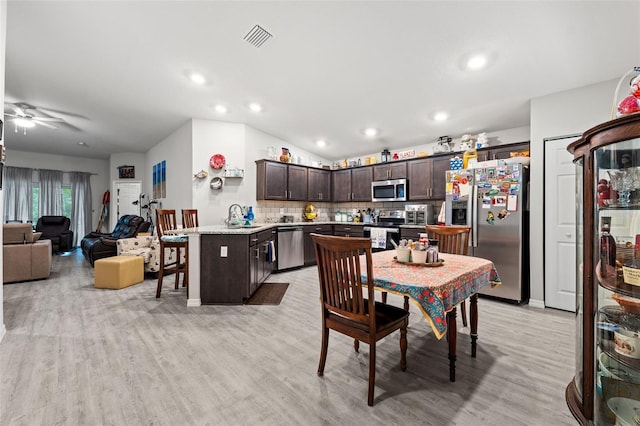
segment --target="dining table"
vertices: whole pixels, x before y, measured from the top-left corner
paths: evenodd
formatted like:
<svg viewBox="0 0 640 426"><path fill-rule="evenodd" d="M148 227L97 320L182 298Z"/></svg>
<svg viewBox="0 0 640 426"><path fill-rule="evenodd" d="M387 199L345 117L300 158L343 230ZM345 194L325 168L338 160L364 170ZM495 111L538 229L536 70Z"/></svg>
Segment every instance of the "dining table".
<svg viewBox="0 0 640 426"><path fill-rule="evenodd" d="M456 343L457 336L456 309L459 304L470 298L470 332L472 357L476 357L478 321L478 309L477 304L478 292L482 287L500 285L500 279L492 261L478 257L440 253L438 262L432 264L422 263L401 262L397 260L394 249L372 253L372 272L375 289L383 292L383 301L386 300L385 292L404 296L404 309L409 310L409 300L414 302L430 325L437 339L447 336L449 351L448 355L449 361L450 381L455 382ZM366 256L361 256L362 281L368 282L366 274Z"/></svg>

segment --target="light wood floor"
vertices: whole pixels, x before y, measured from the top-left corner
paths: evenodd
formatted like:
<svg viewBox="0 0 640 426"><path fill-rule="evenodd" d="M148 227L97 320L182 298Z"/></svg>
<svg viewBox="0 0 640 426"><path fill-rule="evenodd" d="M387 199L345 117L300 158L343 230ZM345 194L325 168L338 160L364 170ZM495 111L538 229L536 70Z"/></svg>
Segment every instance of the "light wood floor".
<svg viewBox="0 0 640 426"><path fill-rule="evenodd" d="M459 328L457 382L448 382L447 340L437 341L419 311L412 306L408 336L407 372L399 370L399 334L392 335L378 344L375 407L366 406L368 345L361 345L360 354L354 353L351 339L332 333L324 378L316 377L320 346L320 311L315 267L273 275L270 280L291 283L280 306L205 306L187 309L185 289L174 290L170 279L165 282L161 299L156 300L154 279L122 290L93 289L93 271L78 252L70 256L54 256L52 275L48 280L4 285L5 338L0 345L0 425L464 425L576 425L564 401L564 390L574 373L574 316L570 313L511 305L484 299L479 300L479 342L477 359L471 359L468 329ZM390 295L389 302L401 306L401 298Z"/></svg>

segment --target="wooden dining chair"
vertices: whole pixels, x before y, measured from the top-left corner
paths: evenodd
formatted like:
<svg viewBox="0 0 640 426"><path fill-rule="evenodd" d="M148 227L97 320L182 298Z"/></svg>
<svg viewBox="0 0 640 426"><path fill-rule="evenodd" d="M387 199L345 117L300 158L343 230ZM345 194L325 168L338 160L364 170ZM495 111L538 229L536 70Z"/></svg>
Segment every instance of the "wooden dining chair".
<svg viewBox="0 0 640 426"><path fill-rule="evenodd" d="M176 214L175 210L163 209L156 209L156 224L160 247L160 253L159 257L160 265L158 273L158 280L156 298L160 297L164 275L175 273L176 277L175 285L175 289L178 289L179 279L179 274L183 272L183 286L187 288L187 298L188 296L188 238L184 236L171 235L165 234L168 231L177 229L176 220ZM176 252L176 260L175 264L168 266L165 265L165 250L175 248ZM181 251L184 251L184 263L181 263Z"/></svg>
<svg viewBox="0 0 640 426"><path fill-rule="evenodd" d="M426 225L426 232L429 239L434 239L438 240L438 251L444 253L463 255L468 255L468 251L471 227L467 226L448 226ZM463 326L467 327L466 301L462 301L460 304Z"/></svg>
<svg viewBox="0 0 640 426"><path fill-rule="evenodd" d="M374 281L372 271L371 240L367 238L338 237L315 234L311 234L315 250L319 279L322 310L322 344L320 360L317 375L323 376L327 353L330 329L354 338L354 350L359 351L359 341L369 344L369 372L368 405L373 406L374 396L376 351L376 342L396 330L400 329L401 370L406 371L407 329L409 312L397 307L374 301ZM362 283L360 259L361 253L365 254L367 282ZM366 295L362 290L366 285Z"/></svg>
<svg viewBox="0 0 640 426"><path fill-rule="evenodd" d="M182 209L181 214L182 212L182 228L194 228L199 227L198 214L198 209Z"/></svg>

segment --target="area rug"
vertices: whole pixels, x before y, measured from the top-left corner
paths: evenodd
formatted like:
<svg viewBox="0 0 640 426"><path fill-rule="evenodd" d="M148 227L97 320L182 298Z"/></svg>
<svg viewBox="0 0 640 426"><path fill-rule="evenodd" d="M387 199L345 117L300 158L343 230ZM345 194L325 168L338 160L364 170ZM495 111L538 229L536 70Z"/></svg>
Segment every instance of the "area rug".
<svg viewBox="0 0 640 426"><path fill-rule="evenodd" d="M289 285L288 283L263 283L246 302L247 305L279 305Z"/></svg>

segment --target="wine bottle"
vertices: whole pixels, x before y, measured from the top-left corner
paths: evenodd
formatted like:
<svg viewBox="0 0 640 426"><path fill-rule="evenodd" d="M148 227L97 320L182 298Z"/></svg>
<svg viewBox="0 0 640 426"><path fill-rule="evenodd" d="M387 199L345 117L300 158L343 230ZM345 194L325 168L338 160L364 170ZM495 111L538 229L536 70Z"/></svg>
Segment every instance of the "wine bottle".
<svg viewBox="0 0 640 426"><path fill-rule="evenodd" d="M614 237L610 233L611 217L602 216L601 220L600 229L601 230L600 237L600 262L601 274L603 277L607 276L606 267L611 265L615 270L616 262L616 245Z"/></svg>

